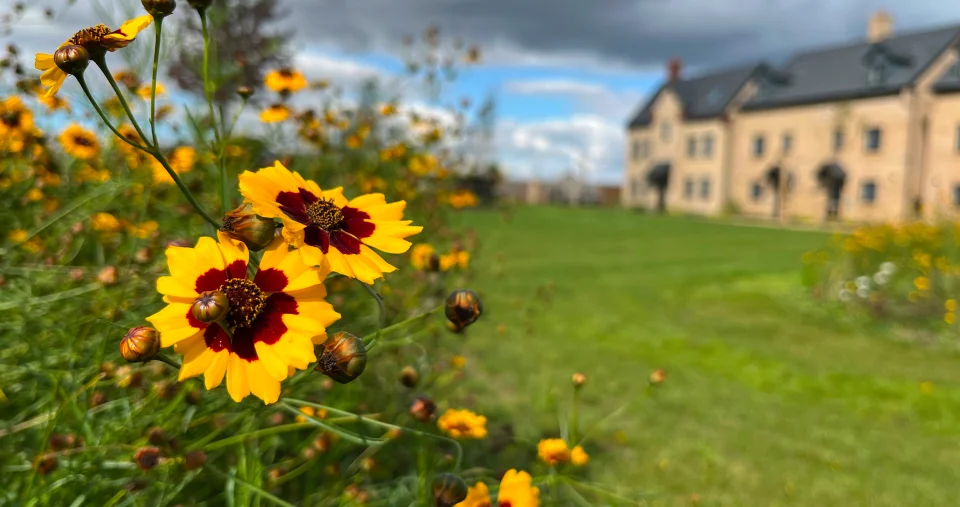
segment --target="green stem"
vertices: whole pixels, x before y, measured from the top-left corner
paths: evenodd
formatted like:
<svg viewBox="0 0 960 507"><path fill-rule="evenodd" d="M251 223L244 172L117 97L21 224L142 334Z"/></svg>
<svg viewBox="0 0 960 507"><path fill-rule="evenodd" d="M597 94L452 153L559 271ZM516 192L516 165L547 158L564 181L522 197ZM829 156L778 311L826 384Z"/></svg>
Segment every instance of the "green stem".
<svg viewBox="0 0 960 507"><path fill-rule="evenodd" d="M209 76L210 39L208 30L207 17L204 10L200 10L199 13L201 20L202 31L204 42L203 65L203 74L204 90L209 112L210 120L213 127L216 141L219 146L221 139L219 129L215 119L212 95L212 87Z"/></svg>
<svg viewBox="0 0 960 507"><path fill-rule="evenodd" d="M92 59L104 75L114 91L133 126L143 141L149 145L148 139L136 120L129 105L119 87L113 77L107 65L104 57L92 57ZM149 148L154 149L159 149L154 145L150 145Z"/></svg>
<svg viewBox="0 0 960 507"><path fill-rule="evenodd" d="M232 481L248 490L252 493L283 507L296 507L296 506L254 485L244 481L235 476L232 476L208 464L203 468L219 476L223 479L228 481Z"/></svg>
<svg viewBox="0 0 960 507"><path fill-rule="evenodd" d="M570 427L569 442L571 446L576 445L578 441L579 425L579 408L580 386L574 387L572 406Z"/></svg>
<svg viewBox="0 0 960 507"><path fill-rule="evenodd" d="M106 116L92 95L82 74L77 74L76 77L84 93L102 120L113 133L121 140L132 146L145 152L151 152L148 148L132 141L120 133L112 124Z"/></svg>
<svg viewBox="0 0 960 507"><path fill-rule="evenodd" d="M348 431L311 416L305 414L295 407L286 401L280 401L280 405L287 411L299 416L303 417L312 424L326 430L339 436L345 440L358 445L370 446L381 445L388 441L383 438L369 437ZM372 421L369 419L364 419L356 416L363 421Z"/></svg>
<svg viewBox="0 0 960 507"><path fill-rule="evenodd" d="M154 54L152 71L151 92L150 115L150 119L152 138L154 147L159 148L159 145L156 130L156 95L158 67L162 37L162 17L157 17L154 22L155 30L155 37Z"/></svg>
<svg viewBox="0 0 960 507"><path fill-rule="evenodd" d="M161 353L154 357L153 359L164 363L178 370L182 367L178 362Z"/></svg>
<svg viewBox="0 0 960 507"><path fill-rule="evenodd" d="M196 200L177 174L170 166L168 162L159 149L155 149L155 151L151 153L171 177L174 181L185 197L199 214L209 223L215 228L219 229L221 224L207 213Z"/></svg>
<svg viewBox="0 0 960 507"><path fill-rule="evenodd" d="M380 338L386 322L386 311L383 299L380 295L372 286L362 282L360 282L366 291L374 298L378 305L379 317L378 328L375 335L366 345L367 348L373 347Z"/></svg>

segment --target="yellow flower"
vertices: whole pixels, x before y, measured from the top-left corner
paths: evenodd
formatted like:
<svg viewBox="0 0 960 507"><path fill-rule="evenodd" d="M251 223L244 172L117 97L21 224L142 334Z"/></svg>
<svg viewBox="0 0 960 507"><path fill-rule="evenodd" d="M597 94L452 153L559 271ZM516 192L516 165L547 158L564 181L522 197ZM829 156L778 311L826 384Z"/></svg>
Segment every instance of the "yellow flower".
<svg viewBox="0 0 960 507"><path fill-rule="evenodd" d="M307 81L303 74L294 69L284 68L285 69L275 70L268 73L265 78L265 85L271 90L283 94L288 94L297 92L307 87Z"/></svg>
<svg viewBox="0 0 960 507"><path fill-rule="evenodd" d="M109 233L117 232L121 227L120 221L113 215L109 213L101 212L94 214L91 218L91 225L92 229L98 232Z"/></svg>
<svg viewBox="0 0 960 507"><path fill-rule="evenodd" d="M316 416L316 410L312 407L307 406L303 406L298 410L307 416L312 417ZM296 422L301 423L306 423L307 421L306 417L298 415L295 419Z"/></svg>
<svg viewBox="0 0 960 507"><path fill-rule="evenodd" d="M588 454L584 451L582 447L578 445L574 447L571 451L571 463L575 466L584 466L589 463L590 458Z"/></svg>
<svg viewBox="0 0 960 507"><path fill-rule="evenodd" d="M539 507L539 489L532 485L532 478L527 472L510 469L501 480L496 504L501 507ZM488 487L483 482L478 482L473 486L468 488L467 497L461 502L454 507L491 507L491 500Z"/></svg>
<svg viewBox="0 0 960 507"><path fill-rule="evenodd" d="M159 278L156 287L169 305L147 319L161 333L162 347L173 346L175 351L184 354L179 381L204 374L207 390L220 385L226 376L227 392L237 403L251 393L267 403L274 403L280 396L280 383L291 375L295 369L305 369L316 360L314 347L326 341L326 328L341 317L325 300L326 292L323 282L330 270L314 269L302 263L296 253L288 251L287 245L278 239L264 253L254 276L248 275L249 252L243 243L232 241L220 232L218 242L208 237L201 237L195 248L169 247L166 255L171 275ZM223 320L205 323L193 315L192 307L203 292L218 291L227 297L230 309Z"/></svg>
<svg viewBox="0 0 960 507"><path fill-rule="evenodd" d="M914 283L915 286L920 292L929 290L930 286L930 282L928 278L923 276L919 276L915 278Z"/></svg>
<svg viewBox="0 0 960 507"><path fill-rule="evenodd" d="M83 160L91 160L98 156L100 149L99 143L95 134L79 125L75 123L67 127L59 136L59 140L66 153L76 158Z"/></svg>
<svg viewBox="0 0 960 507"><path fill-rule="evenodd" d="M167 160L171 168L178 175L190 172L194 167L196 163L197 157L196 151L191 146L182 146L174 149L167 158ZM173 184L174 180L160 163L154 159L151 163L153 179L155 183Z"/></svg>
<svg viewBox="0 0 960 507"><path fill-rule="evenodd" d="M572 456L566 442L562 439L554 438L549 439L542 439L538 444L538 457L545 463L551 466L556 466L568 462Z"/></svg>
<svg viewBox="0 0 960 507"><path fill-rule="evenodd" d="M29 235L28 231L21 229L15 229L8 234L8 239L13 243L22 243L28 239Z"/></svg>
<svg viewBox="0 0 960 507"><path fill-rule="evenodd" d="M33 238L21 244L23 249L31 253L37 254L43 250L43 245L38 238Z"/></svg>
<svg viewBox="0 0 960 507"><path fill-rule="evenodd" d="M956 323L956 313L954 312L947 312L944 317L944 322L949 325L952 325Z"/></svg>
<svg viewBox="0 0 960 507"><path fill-rule="evenodd" d="M456 209L458 209L477 206L478 200L476 194L469 190L462 189L454 192L448 197L449 204Z"/></svg>
<svg viewBox="0 0 960 507"><path fill-rule="evenodd" d="M411 250L411 263L414 268L421 271L427 271L431 266L431 260L435 254L435 250L430 244L416 244Z"/></svg>
<svg viewBox="0 0 960 507"><path fill-rule="evenodd" d="M474 413L468 410L448 409L444 414L439 417L437 422L438 428L445 432L453 438L463 438L482 439L487 436L486 421L485 417Z"/></svg>
<svg viewBox="0 0 960 507"><path fill-rule="evenodd" d="M105 169L101 170L97 170L88 165L85 165L76 173L76 182L94 181L93 182L103 183L110 180L111 176L108 170Z"/></svg>
<svg viewBox="0 0 960 507"><path fill-rule="evenodd" d="M261 112L260 117L261 121L265 123L276 123L286 121L290 116L290 111L284 104L273 104Z"/></svg>
<svg viewBox="0 0 960 507"><path fill-rule="evenodd" d="M298 173L290 171L277 161L273 167L264 168L255 173L247 171L240 175L240 191L258 215L269 218L278 218L284 223L283 236L290 245L297 249L304 261L311 266L329 266L335 272L369 283L397 269L384 260L373 249L394 254L405 253L412 245L405 238L420 233L423 227L411 226L411 221L403 219L404 201L388 203L383 194L365 194L348 201L340 187L324 190L314 181L306 180Z"/></svg>
<svg viewBox="0 0 960 507"><path fill-rule="evenodd" d="M44 197L42 192L39 188L33 187L26 194L26 199L31 202L41 201Z"/></svg>
<svg viewBox="0 0 960 507"><path fill-rule="evenodd" d="M127 228L128 232L133 236L140 239L146 239L152 236L159 228L158 222L152 220L144 222L137 225L129 225Z"/></svg>
<svg viewBox="0 0 960 507"><path fill-rule="evenodd" d="M79 45L85 47L93 59L101 57L108 51L115 51L126 46L136 38L137 34L148 26L153 20L152 16L146 15L124 22L120 29L111 31L107 26L101 24L84 29L76 33L60 47L71 45ZM43 72L40 78L41 84L48 89L43 96L48 97L57 93L68 75L56 65L52 54L38 53L35 60L35 68Z"/></svg>
<svg viewBox="0 0 960 507"><path fill-rule="evenodd" d="M451 360L451 364L454 368L459 369L464 368L467 362L466 358L461 355L454 355Z"/></svg>
<svg viewBox="0 0 960 507"><path fill-rule="evenodd" d="M409 162L409 168L412 173L417 176L425 176L429 174L438 166L438 162L435 156L430 154L422 155L412 157Z"/></svg>
<svg viewBox="0 0 960 507"><path fill-rule="evenodd" d="M137 89L137 95L143 99L149 101L151 98L151 94L152 92L150 84L145 84ZM156 95L159 96L166 94L165 86L161 83L157 83L156 90Z"/></svg>
<svg viewBox="0 0 960 507"><path fill-rule="evenodd" d="M470 253L463 250L455 251L440 257L440 271L448 271L456 267L461 269L465 269L469 267Z"/></svg>
<svg viewBox="0 0 960 507"><path fill-rule="evenodd" d="M352 149L355 149L361 146L362 142L361 138L355 135L352 135L347 138L346 143L347 146Z"/></svg>
<svg viewBox="0 0 960 507"><path fill-rule="evenodd" d="M54 198L47 198L44 202L43 206L45 211L49 213L54 211L59 208L60 204L58 200Z"/></svg>
<svg viewBox="0 0 960 507"><path fill-rule="evenodd" d="M395 104L391 103L386 103L381 106L380 111L381 116L394 116L397 112L397 108Z"/></svg>
<svg viewBox="0 0 960 507"><path fill-rule="evenodd" d="M955 299L947 299L944 304L945 309L949 312L956 312L956 311L958 307L957 300Z"/></svg>

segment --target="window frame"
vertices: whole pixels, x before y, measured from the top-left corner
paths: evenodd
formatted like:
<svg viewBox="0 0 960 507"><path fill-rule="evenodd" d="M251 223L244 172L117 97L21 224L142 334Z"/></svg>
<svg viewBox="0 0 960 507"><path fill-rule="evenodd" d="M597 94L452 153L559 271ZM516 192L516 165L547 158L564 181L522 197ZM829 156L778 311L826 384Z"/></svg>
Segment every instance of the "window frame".
<svg viewBox="0 0 960 507"><path fill-rule="evenodd" d="M879 153L882 149L882 128L874 126L872 127L866 127L864 130L864 149L865 153L872 154ZM876 135L876 142L874 147L872 141L874 132Z"/></svg>
<svg viewBox="0 0 960 507"><path fill-rule="evenodd" d="M877 200L878 190L878 185L875 179L867 179L861 181L860 188L860 201L865 204L870 205L875 204Z"/></svg>
<svg viewBox="0 0 960 507"><path fill-rule="evenodd" d="M700 200L705 201L710 200L711 186L711 180L709 176L705 176L700 179L699 194Z"/></svg>
<svg viewBox="0 0 960 507"><path fill-rule="evenodd" d="M714 137L712 133L704 133L701 140L702 150L702 155L706 158L712 158L713 152Z"/></svg>
<svg viewBox="0 0 960 507"><path fill-rule="evenodd" d="M686 154L688 158L696 158L697 152L697 136L694 134L689 134L687 137L686 150Z"/></svg>
<svg viewBox="0 0 960 507"><path fill-rule="evenodd" d="M766 146L765 145L765 136L761 134L755 134L752 140L751 147L751 151L755 159L756 158L762 158L764 155Z"/></svg>

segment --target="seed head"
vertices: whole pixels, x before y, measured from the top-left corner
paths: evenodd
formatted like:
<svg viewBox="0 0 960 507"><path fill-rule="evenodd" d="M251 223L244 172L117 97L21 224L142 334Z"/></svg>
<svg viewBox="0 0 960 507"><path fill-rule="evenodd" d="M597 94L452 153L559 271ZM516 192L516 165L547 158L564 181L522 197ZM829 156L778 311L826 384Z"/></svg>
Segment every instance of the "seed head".
<svg viewBox="0 0 960 507"><path fill-rule="evenodd" d="M161 346L160 333L151 327L139 326L129 330L120 343L120 352L122 357L129 362L145 362L150 360L158 354Z"/></svg>
<svg viewBox="0 0 960 507"><path fill-rule="evenodd" d="M275 236L276 230L276 225L273 219L262 217L253 213L251 204L245 204L223 215L223 224L219 230L225 233L233 239L241 241L252 251L261 251L271 244Z"/></svg>
<svg viewBox="0 0 960 507"><path fill-rule="evenodd" d="M82 74L88 66L90 59L90 54L85 48L79 45L69 45L59 48L54 55L54 61L58 68L64 72L71 75L78 76Z"/></svg>
<svg viewBox="0 0 960 507"><path fill-rule="evenodd" d="M575 388L580 388L586 383L587 379L586 375L582 373L578 372L572 375L572 383Z"/></svg>
<svg viewBox="0 0 960 507"><path fill-rule="evenodd" d="M366 365L367 355L365 347L359 338L347 332L338 332L327 339L323 345L323 351L315 369L325 374L335 381L344 384L351 382L361 375Z"/></svg>
<svg viewBox="0 0 960 507"><path fill-rule="evenodd" d="M153 446L150 446L141 448L135 453L134 460L139 468L145 471L147 471L155 467L159 464L160 456L160 452L158 448Z"/></svg>
<svg viewBox="0 0 960 507"><path fill-rule="evenodd" d="M202 13L212 4L212 0L188 0L189 5L191 6L199 12Z"/></svg>
<svg viewBox="0 0 960 507"><path fill-rule="evenodd" d="M412 388L416 386L419 380L419 374L415 368L411 366L406 366L401 370L400 375L400 381L405 387Z"/></svg>
<svg viewBox="0 0 960 507"><path fill-rule="evenodd" d="M250 98L254 93L254 89L249 86L240 86L236 92L241 98L245 100Z"/></svg>
<svg viewBox="0 0 960 507"><path fill-rule="evenodd" d="M651 373L649 377L649 381L650 385L654 386L658 386L666 380L667 376L667 372L663 369L657 369Z"/></svg>
<svg viewBox="0 0 960 507"><path fill-rule="evenodd" d="M467 497L468 491L465 482L457 476L447 473L443 473L437 475L434 479L432 487L436 507L451 507L461 502Z"/></svg>
<svg viewBox="0 0 960 507"><path fill-rule="evenodd" d="M474 291L464 289L460 289L452 292L446 300L445 313L449 321L455 326L460 329L464 328L477 320L483 311L482 303L479 297Z"/></svg>
<svg viewBox="0 0 960 507"><path fill-rule="evenodd" d="M37 470L37 473L41 475L46 475L52 472L58 468L58 461L56 457L50 455L46 455L38 458L35 465Z"/></svg>
<svg viewBox="0 0 960 507"><path fill-rule="evenodd" d="M415 399L411 405L410 410L410 414L417 420L421 422L429 422L434 418L437 407L435 403L429 398L422 396Z"/></svg>
<svg viewBox="0 0 960 507"><path fill-rule="evenodd" d="M228 297L222 292L218 290L216 291L207 291L200 294L191 307L191 312L194 317L201 322L206 323L216 322L226 317L230 310L230 303Z"/></svg>
<svg viewBox="0 0 960 507"><path fill-rule="evenodd" d="M146 11L156 19L161 19L173 13L176 7L176 0L141 0L141 2Z"/></svg>
<svg viewBox="0 0 960 507"><path fill-rule="evenodd" d="M168 442L168 437L166 433L162 428L158 427L154 427L149 430L147 434L147 438L149 443L156 446L164 445Z"/></svg>
<svg viewBox="0 0 960 507"><path fill-rule="evenodd" d="M200 468L204 466L207 460L207 455L203 451L199 450L195 450L188 453L185 457L185 468L188 470L194 470Z"/></svg>

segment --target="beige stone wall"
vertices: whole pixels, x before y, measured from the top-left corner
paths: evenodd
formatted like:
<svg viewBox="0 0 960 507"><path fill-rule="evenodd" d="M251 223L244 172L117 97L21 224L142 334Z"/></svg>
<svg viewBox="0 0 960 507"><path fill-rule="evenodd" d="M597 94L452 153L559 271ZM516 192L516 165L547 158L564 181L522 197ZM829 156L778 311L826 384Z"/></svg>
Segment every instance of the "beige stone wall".
<svg viewBox="0 0 960 507"><path fill-rule="evenodd" d="M935 104L928 117L928 129L926 174L923 182L924 202L924 216L929 219L946 217L953 218L960 216L960 211L954 202L954 189L960 185L960 152L957 148L958 144L958 129L960 129L960 93L937 95Z"/></svg>
<svg viewBox="0 0 960 507"><path fill-rule="evenodd" d="M744 214L773 217L776 202L774 190L767 182L765 175L770 167L780 165L784 184L792 176L791 188L782 188L784 216L818 222L826 218L827 192L820 187L816 175L822 164L836 160L846 171L846 181L840 201L840 220L858 221L899 221L908 210L904 174L908 143L909 95L865 99L844 103L832 103L757 111L742 111L733 118L733 152L731 174L731 197ZM881 147L875 154L865 150L865 131L873 127L881 128ZM861 200L862 183L873 181L877 186L876 199L872 204ZM765 141L765 152L760 158L754 155L754 137L763 134ZM834 131L839 127L844 132L844 144L841 150L834 152ZM792 145L788 154L783 151L782 140L785 133L792 135ZM763 192L758 200L754 198L751 191L754 184L760 184Z"/></svg>
<svg viewBox="0 0 960 507"><path fill-rule="evenodd" d="M625 206L652 208L656 206L657 199L656 192L647 185L646 178L647 173L654 164L662 162L675 160L681 144L682 124L682 105L674 93L664 90L657 98L652 110L653 122L645 128L631 130L627 136L625 159L626 163L623 185L623 202ZM646 142L647 149L645 155L639 158L633 158L633 145L635 141ZM664 124L669 132L669 136L663 137Z"/></svg>
<svg viewBox="0 0 960 507"><path fill-rule="evenodd" d="M723 163L726 155L726 131L724 123L719 120L686 122L680 130L679 150L672 163L671 178L667 194L667 209L672 212L710 215L720 213L724 202L722 194ZM704 140L707 135L712 139L712 149L709 157L703 152ZM687 146L688 140L691 136L695 139L696 150L691 157ZM702 194L702 184L707 183L707 195ZM688 194L687 183L692 184L692 192Z"/></svg>

